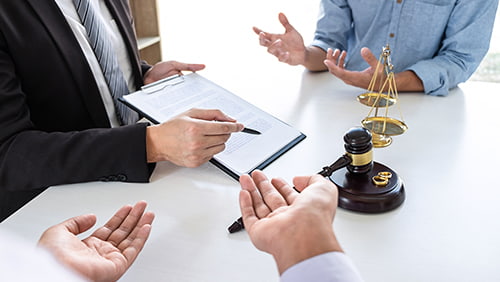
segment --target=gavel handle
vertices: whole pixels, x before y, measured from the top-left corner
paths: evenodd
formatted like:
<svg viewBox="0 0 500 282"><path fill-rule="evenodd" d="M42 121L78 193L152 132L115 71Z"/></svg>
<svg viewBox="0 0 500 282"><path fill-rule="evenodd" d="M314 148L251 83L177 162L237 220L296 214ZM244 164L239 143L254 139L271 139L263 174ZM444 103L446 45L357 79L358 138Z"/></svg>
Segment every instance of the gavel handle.
<svg viewBox="0 0 500 282"><path fill-rule="evenodd" d="M330 176L336 171L347 166L348 165L352 162L352 158L346 154L342 156L332 164L329 166L325 166L322 171L317 173L325 177L329 177Z"/></svg>

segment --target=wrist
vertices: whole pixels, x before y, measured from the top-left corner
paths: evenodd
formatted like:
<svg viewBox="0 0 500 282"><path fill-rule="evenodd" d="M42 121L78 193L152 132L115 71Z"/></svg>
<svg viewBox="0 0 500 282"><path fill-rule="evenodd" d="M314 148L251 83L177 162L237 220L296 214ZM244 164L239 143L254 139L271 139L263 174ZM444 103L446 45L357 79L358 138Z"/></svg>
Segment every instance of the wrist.
<svg viewBox="0 0 500 282"><path fill-rule="evenodd" d="M150 163L154 163L159 161L160 159L157 147L155 140L158 140L156 130L156 126L152 125L154 126L150 126L146 127L146 152L147 162Z"/></svg>
<svg viewBox="0 0 500 282"><path fill-rule="evenodd" d="M343 251L335 236L331 223L323 222L318 222L318 220L306 221L302 217L300 220L307 223L302 226L294 226L282 233L287 235L272 255L276 262L280 275L287 269L300 262L324 253L337 251L338 252L343 252Z"/></svg>
<svg viewBox="0 0 500 282"><path fill-rule="evenodd" d="M398 91L405 92L420 92L424 91L424 88L423 83L419 77L412 71L409 70L398 73L395 74L396 86L398 90Z"/></svg>
<svg viewBox="0 0 500 282"><path fill-rule="evenodd" d="M310 71L323 71L328 69L324 62L326 58L326 52L320 48L319 48L315 46L307 46L306 48L305 46L304 57L303 62L300 64Z"/></svg>
<svg viewBox="0 0 500 282"><path fill-rule="evenodd" d="M155 66L151 66L146 72L147 73L144 73L143 77L143 81L145 85L146 85L155 81L156 80L152 77L151 73L154 67Z"/></svg>

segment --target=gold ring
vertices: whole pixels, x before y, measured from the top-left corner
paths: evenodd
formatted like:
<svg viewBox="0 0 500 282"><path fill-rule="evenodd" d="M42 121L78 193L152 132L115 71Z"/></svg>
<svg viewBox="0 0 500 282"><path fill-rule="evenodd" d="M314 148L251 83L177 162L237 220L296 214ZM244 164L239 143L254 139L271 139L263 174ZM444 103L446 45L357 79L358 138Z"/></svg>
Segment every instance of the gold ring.
<svg viewBox="0 0 500 282"><path fill-rule="evenodd" d="M378 175L378 176L389 179L392 177L392 173L388 171L381 171L383 172L379 172Z"/></svg>
<svg viewBox="0 0 500 282"><path fill-rule="evenodd" d="M382 187L387 185L389 181L389 179L388 178L377 175L375 176L373 176L372 179L373 183L377 186L382 186Z"/></svg>

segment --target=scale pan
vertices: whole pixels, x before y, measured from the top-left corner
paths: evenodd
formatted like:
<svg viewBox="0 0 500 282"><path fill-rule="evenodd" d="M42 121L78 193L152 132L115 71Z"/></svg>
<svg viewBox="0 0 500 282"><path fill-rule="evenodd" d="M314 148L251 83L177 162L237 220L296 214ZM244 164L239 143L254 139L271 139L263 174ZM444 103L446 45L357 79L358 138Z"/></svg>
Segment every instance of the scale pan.
<svg viewBox="0 0 500 282"><path fill-rule="evenodd" d="M396 99L394 97L390 97L388 94L371 92L367 92L362 94L358 95L357 100L361 103L368 106L373 107L382 107L391 106L395 104L396 103Z"/></svg>
<svg viewBox="0 0 500 282"><path fill-rule="evenodd" d="M361 122L364 128L365 128L376 134L384 135L388 136L399 135L403 134L408 129L407 125L403 122L392 118L386 117L382 117L378 116L376 117L370 117L366 118Z"/></svg>

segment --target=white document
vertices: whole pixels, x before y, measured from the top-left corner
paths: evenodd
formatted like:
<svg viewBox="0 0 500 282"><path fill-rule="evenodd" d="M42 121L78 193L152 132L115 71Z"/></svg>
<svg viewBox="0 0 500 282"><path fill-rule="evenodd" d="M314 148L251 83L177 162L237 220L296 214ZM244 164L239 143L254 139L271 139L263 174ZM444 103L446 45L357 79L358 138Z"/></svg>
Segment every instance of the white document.
<svg viewBox="0 0 500 282"><path fill-rule="evenodd" d="M238 179L240 175L248 173L256 169L262 169L289 149L305 138L304 134L232 93L196 73L191 73L186 75L170 77L163 80L146 86L141 90L125 96L120 100L155 123L162 123L181 113L193 108L208 109L218 109L249 128L259 131L261 135L254 135L240 132L232 134L226 145L226 150L214 156L212 162L234 178Z"/></svg>

